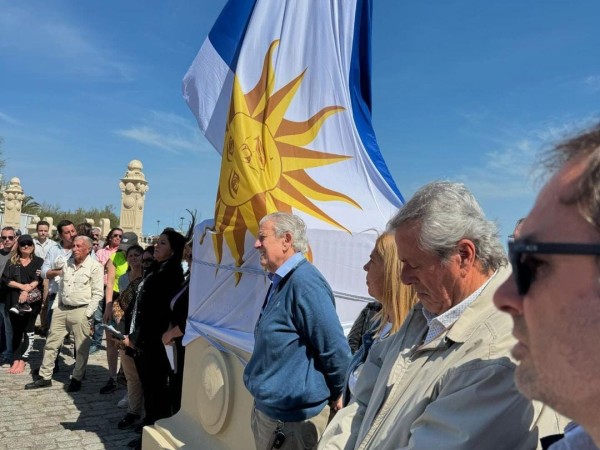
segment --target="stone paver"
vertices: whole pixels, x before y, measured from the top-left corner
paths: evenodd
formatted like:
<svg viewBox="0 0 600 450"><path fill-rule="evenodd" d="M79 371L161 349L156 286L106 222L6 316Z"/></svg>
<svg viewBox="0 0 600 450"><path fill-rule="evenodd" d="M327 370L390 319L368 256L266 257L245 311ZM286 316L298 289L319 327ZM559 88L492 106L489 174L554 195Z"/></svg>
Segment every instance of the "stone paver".
<svg viewBox="0 0 600 450"><path fill-rule="evenodd" d="M72 355L72 345L63 346L60 359L60 371L54 375L52 388L25 391L24 386L33 379L30 373L31 367L36 368L41 364L42 352L45 339L35 336L34 350L30 356L28 365L24 374L16 375L8 374L8 367L0 368L0 449L127 449L127 443L140 435L131 430L122 431L117 428L118 421L126 414L127 410L117 408L117 403L125 393L125 389L121 388L112 394L101 395L99 391L108 379L106 352L102 350L90 356L86 374L81 391L74 393L66 393L74 363Z"/></svg>

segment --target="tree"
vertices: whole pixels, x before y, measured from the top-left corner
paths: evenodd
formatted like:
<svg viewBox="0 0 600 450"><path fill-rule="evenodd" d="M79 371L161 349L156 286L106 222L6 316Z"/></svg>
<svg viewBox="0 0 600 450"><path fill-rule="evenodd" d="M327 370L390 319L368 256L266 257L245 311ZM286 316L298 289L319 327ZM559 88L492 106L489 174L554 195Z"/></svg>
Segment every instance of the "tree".
<svg viewBox="0 0 600 450"><path fill-rule="evenodd" d="M51 205L46 203L42 203L37 214L40 218L47 217L52 217L55 224L62 220L66 219L71 221L76 225L83 222L86 218L93 219L95 224L99 224L100 219L106 218L110 220L111 226L118 226L119 222L119 218L114 211L115 211L115 207L112 205L107 205L100 209L96 208L85 209L80 207L74 211L61 209L59 205Z"/></svg>
<svg viewBox="0 0 600 450"><path fill-rule="evenodd" d="M39 211L41 210L41 205L37 202L36 202L32 196L27 195L23 198L21 212L23 214L39 215Z"/></svg>

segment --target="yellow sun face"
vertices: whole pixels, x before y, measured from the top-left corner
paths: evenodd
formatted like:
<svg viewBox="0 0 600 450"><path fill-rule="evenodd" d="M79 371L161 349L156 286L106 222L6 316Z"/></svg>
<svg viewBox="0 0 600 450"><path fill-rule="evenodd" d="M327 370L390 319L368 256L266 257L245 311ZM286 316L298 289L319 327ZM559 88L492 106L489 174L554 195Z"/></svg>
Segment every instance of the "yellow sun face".
<svg viewBox="0 0 600 450"><path fill-rule="evenodd" d="M238 267L243 264L244 244L247 230L255 237L258 232L258 223L263 216L276 211L291 212L295 208L343 230L349 231L311 201L342 201L360 209L356 202L344 194L328 189L312 179L305 169L327 165L343 161L351 157L307 149L303 147L314 140L325 120L332 115L345 109L339 106L327 106L304 122L293 122L283 118L303 79L304 72L273 94L275 76L271 64L272 53L280 41L276 40L271 44L265 57L262 74L255 87L248 93L243 92L236 74L225 135L218 194L215 207L215 225L214 246L218 264L222 261L224 239ZM236 272L236 282L240 280L241 274Z"/></svg>

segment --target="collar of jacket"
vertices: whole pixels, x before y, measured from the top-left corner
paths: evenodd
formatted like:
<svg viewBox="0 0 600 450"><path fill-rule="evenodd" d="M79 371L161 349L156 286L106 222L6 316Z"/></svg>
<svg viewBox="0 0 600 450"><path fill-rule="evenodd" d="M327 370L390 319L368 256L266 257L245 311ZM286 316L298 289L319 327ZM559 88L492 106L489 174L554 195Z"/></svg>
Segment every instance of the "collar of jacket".
<svg viewBox="0 0 600 450"><path fill-rule="evenodd" d="M496 275L480 294L478 298L467 308L452 326L448 328L433 340L427 344L420 346L418 350L444 350L450 347L454 343L464 343L469 339L480 325L483 322L493 314L498 312L492 300L493 294L496 290L506 279L511 273L510 269L505 267L499 269Z"/></svg>

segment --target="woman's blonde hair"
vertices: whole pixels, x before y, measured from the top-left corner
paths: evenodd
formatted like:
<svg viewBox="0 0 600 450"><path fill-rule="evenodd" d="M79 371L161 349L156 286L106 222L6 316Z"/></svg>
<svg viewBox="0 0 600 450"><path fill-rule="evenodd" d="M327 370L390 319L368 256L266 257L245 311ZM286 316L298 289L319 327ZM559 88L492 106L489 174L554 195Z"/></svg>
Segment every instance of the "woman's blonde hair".
<svg viewBox="0 0 600 450"><path fill-rule="evenodd" d="M413 287L402 284L400 280L400 275L402 268L402 263L399 259L396 245L393 233L387 233L380 235L377 239L375 245L375 253L382 259L384 272L383 283L383 292L381 300L382 308L378 315L380 319L381 326L379 328L378 333L382 330L386 323L386 318L390 320L391 324L390 334L397 332L413 307L417 300L416 292Z"/></svg>
<svg viewBox="0 0 600 450"><path fill-rule="evenodd" d="M20 251L20 246L17 245L15 249L11 250L9 257L10 262L14 265L20 265L20 259L22 256L21 249ZM30 257L33 261L34 252L32 252L30 256Z"/></svg>

